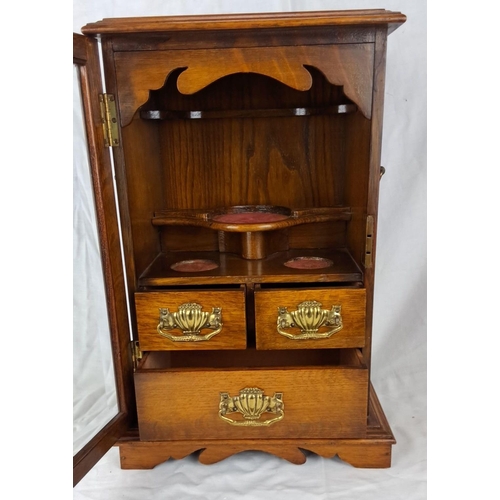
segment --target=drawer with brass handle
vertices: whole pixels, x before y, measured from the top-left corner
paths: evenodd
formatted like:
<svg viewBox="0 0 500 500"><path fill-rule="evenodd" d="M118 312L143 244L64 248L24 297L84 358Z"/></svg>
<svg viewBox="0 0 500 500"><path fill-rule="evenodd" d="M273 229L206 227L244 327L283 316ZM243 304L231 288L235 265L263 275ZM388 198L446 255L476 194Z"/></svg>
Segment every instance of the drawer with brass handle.
<svg viewBox="0 0 500 500"><path fill-rule="evenodd" d="M312 288L310 289L258 289L255 294L255 309L256 343L257 349L295 349L363 347L365 343L366 289L330 288Z"/></svg>
<svg viewBox="0 0 500 500"><path fill-rule="evenodd" d="M198 350L245 349L246 343L245 291L241 290L163 291L139 292L135 294L135 301L139 342L142 351L157 350Z"/></svg>
<svg viewBox="0 0 500 500"><path fill-rule="evenodd" d="M250 349L245 351L188 353L184 352L148 352L134 374L140 439L144 441L157 441L179 439L229 439L272 438L348 438L362 435L366 429L368 390L368 373L360 353L353 349L304 351L298 356L296 351L258 351ZM230 366L246 366L235 369Z"/></svg>

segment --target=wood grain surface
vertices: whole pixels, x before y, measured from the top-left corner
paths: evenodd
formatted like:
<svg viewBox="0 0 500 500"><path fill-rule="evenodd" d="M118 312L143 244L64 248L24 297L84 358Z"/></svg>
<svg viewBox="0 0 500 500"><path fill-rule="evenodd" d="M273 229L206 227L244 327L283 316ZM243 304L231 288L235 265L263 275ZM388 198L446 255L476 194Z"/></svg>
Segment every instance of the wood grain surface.
<svg viewBox="0 0 500 500"><path fill-rule="evenodd" d="M246 450L256 450L272 454L295 464L303 464L307 460L302 450L308 450L327 458L337 456L354 467L367 468L386 468L391 466L391 450L396 441L373 387L370 387L370 416L365 437L360 438L340 439L277 439L255 440L246 439L212 440L140 441L137 433L132 433L119 443L121 467L125 469L150 469L170 458L180 459L200 450L199 461L204 464L211 464Z"/></svg>
<svg viewBox="0 0 500 500"><path fill-rule="evenodd" d="M183 370L137 370L135 374L136 391L138 404L139 428L141 439L147 441L185 439L285 438L292 435L298 438L328 437L332 438L365 436L366 426L368 382L366 368L350 365L287 369L283 368L243 370L239 369L199 371ZM283 393L284 419L269 426L244 427L230 425L219 417L220 392L227 392L231 396L238 396L240 389L257 387L265 391L265 395L272 397L276 392ZM266 414L260 418L272 418L273 414Z"/></svg>
<svg viewBox="0 0 500 500"><path fill-rule="evenodd" d="M271 28L280 28L320 26L341 26L350 25L351 29L357 25L391 25L392 30L405 22L406 16L400 13L382 9L359 9L359 10L325 11L234 14L211 15L130 17L126 18L106 19L93 23L88 24L81 29L83 34L104 34L127 33L133 34L176 31L181 30L189 31L206 30L231 30Z"/></svg>
<svg viewBox="0 0 500 500"><path fill-rule="evenodd" d="M305 91L310 89L313 83L312 74L303 66L311 66L321 71L332 84L344 87L345 94L356 103L367 118L371 117L371 95L373 75L373 44L346 44L342 45L323 45L295 47L264 47L220 49L125 52L117 52L114 56L118 87L118 98L120 105L122 126L129 124L138 108L148 100L149 92L161 88L169 75L176 69L187 68L179 74L177 81L178 90L183 94L193 94L225 76L237 73L255 73L270 77L296 90Z"/></svg>
<svg viewBox="0 0 500 500"><path fill-rule="evenodd" d="M299 290L282 289L274 290L256 290L255 297L256 336L257 349L302 349L363 347L365 343L366 289L327 289L323 288L313 289L304 288ZM277 330L278 307L287 307L289 312L295 311L300 303L313 300L320 302L322 309L330 310L333 305L340 305L343 324L343 328L329 338L321 339L291 339L280 334ZM293 335L300 335L300 329L296 327L284 330ZM320 327L319 333L327 331L330 327Z"/></svg>
<svg viewBox="0 0 500 500"><path fill-rule="evenodd" d="M204 350L227 349L244 349L246 345L246 331L245 294L244 290L224 291L213 290L207 291L191 290L193 291L137 292L135 298L138 334L141 350L145 351L154 350ZM180 305L186 303L197 303L203 307L202 311L210 313L213 308L221 308L222 330L213 337L205 341L173 341L160 335L157 330L159 323L159 308L168 308L171 313L177 312ZM167 332L177 337L182 335L181 329L176 328ZM201 335L209 334L212 330L203 328Z"/></svg>
<svg viewBox="0 0 500 500"><path fill-rule="evenodd" d="M345 249L322 249L307 248L275 253L262 260L249 261L233 253L205 252L173 252L159 254L142 275L139 282L141 286L190 285L188 284L207 285L238 283L294 283L307 282L324 283L328 282L332 283L361 282L363 275L360 268ZM178 262L187 259L208 259L217 262L218 267L212 270L198 273L185 273L174 271L171 266ZM294 258L313 256L328 259L334 263L331 267L323 269L295 269L285 266L286 262Z"/></svg>

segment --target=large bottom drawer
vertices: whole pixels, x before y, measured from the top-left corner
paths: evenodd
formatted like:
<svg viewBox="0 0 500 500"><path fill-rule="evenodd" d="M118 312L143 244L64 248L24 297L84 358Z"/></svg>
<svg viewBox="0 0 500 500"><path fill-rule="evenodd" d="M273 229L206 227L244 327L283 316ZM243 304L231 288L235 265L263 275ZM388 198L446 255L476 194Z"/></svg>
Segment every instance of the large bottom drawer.
<svg viewBox="0 0 500 500"><path fill-rule="evenodd" d="M140 438L145 441L193 439L287 438L291 436L303 438L346 438L363 436L366 429L368 374L360 353L353 349L346 350L257 352L253 351L234 351L230 356L217 353L152 352L147 354L135 374L135 380ZM245 366L235 370L234 366Z"/></svg>

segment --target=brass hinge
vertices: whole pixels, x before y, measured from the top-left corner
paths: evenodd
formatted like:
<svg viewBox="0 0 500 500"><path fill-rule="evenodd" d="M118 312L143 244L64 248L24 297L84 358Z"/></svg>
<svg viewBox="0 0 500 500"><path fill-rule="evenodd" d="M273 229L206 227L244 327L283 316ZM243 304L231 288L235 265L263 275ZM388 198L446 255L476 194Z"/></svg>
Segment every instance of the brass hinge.
<svg viewBox="0 0 500 500"><path fill-rule="evenodd" d="M142 352L140 349L139 342L137 341L131 341L131 347L132 357L134 369L135 370L138 364L139 360L143 359L142 358Z"/></svg>
<svg viewBox="0 0 500 500"><path fill-rule="evenodd" d="M119 140L117 116L116 105L114 94L99 94L99 99L102 123L103 127L105 143L105 147L114 147L119 146Z"/></svg>
<svg viewBox="0 0 500 500"><path fill-rule="evenodd" d="M374 220L373 216L369 215L368 214L366 222L366 228L365 251L365 268L371 268L373 264L373 244Z"/></svg>

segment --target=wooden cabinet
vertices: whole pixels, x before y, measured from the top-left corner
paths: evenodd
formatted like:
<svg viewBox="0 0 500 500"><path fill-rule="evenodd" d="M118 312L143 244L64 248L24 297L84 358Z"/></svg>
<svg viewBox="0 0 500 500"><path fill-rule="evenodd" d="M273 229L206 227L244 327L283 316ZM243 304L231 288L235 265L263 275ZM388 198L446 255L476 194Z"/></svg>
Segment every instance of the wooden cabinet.
<svg viewBox="0 0 500 500"><path fill-rule="evenodd" d="M103 112L87 117L113 155L125 274L123 300L128 300L132 338L122 323L113 330L122 414L127 416L127 431L118 440L123 468L149 468L171 457L180 458L201 449L200 462L210 463L247 449L268 451L298 464L306 460L300 448L329 457L336 455L357 467L389 467L395 441L370 382L374 278L379 184L383 170L380 164L387 36L406 20L403 14L382 10L246 15L106 19L82 28L88 47L100 36L107 94L89 92L88 99ZM116 216L109 205L102 213L101 224L110 226L115 244ZM111 176L109 165L98 175ZM122 257L114 252L114 267ZM106 192L108 206L114 194Z"/></svg>

